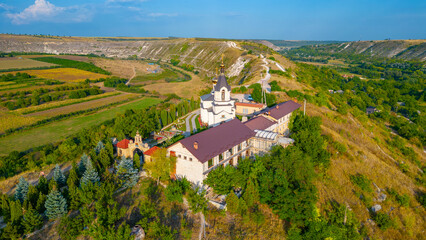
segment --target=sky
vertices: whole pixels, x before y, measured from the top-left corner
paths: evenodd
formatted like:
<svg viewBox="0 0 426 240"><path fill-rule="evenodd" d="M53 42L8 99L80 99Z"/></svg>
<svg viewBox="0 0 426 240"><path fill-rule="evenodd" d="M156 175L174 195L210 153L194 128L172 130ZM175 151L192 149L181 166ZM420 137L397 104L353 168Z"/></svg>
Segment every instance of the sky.
<svg viewBox="0 0 426 240"><path fill-rule="evenodd" d="M29 34L46 34L64 36L97 36L156 37L196 37L242 39L316 40L340 40L344 41L398 39L426 39L426 0L313 0L230 0L226 1L204 0L0 0L0 33Z"/></svg>

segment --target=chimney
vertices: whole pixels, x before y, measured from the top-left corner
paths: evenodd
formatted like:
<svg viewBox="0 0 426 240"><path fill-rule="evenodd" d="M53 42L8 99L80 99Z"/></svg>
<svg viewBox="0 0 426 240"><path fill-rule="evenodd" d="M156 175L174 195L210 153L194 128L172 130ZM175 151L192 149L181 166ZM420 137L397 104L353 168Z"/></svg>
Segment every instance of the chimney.
<svg viewBox="0 0 426 240"><path fill-rule="evenodd" d="M194 149L196 149L197 151L198 147L198 143L196 140L193 145Z"/></svg>

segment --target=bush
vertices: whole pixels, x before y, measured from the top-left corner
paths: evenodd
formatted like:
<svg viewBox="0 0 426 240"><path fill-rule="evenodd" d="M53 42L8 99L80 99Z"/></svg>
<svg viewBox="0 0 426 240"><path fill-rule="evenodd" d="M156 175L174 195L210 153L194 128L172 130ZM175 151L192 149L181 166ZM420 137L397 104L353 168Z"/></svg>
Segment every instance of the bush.
<svg viewBox="0 0 426 240"><path fill-rule="evenodd" d="M365 176L361 174L357 173L359 174L349 176L351 177L350 178L351 182L363 190L368 192L372 192L373 191L371 187L371 180L370 180Z"/></svg>
<svg viewBox="0 0 426 240"><path fill-rule="evenodd" d="M386 230L387 229L394 226L394 222L393 221L390 217L390 216L384 213L375 213L377 214L373 215L373 219L382 230Z"/></svg>

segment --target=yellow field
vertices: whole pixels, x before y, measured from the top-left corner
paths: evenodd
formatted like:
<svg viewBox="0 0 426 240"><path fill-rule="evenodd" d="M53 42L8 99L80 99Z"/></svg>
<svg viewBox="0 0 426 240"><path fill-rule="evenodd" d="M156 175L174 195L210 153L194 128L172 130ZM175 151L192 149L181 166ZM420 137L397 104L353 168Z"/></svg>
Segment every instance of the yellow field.
<svg viewBox="0 0 426 240"><path fill-rule="evenodd" d="M13 114L8 113L0 110L0 133L4 133L6 131L4 130L20 127L25 125L29 125L35 122L36 122L36 118L32 117L21 116Z"/></svg>
<svg viewBox="0 0 426 240"><path fill-rule="evenodd" d="M48 63L43 62L30 59L26 59L22 58L21 59L17 58L8 58L0 60L0 70L15 69L34 68L43 67L56 66L56 64Z"/></svg>
<svg viewBox="0 0 426 240"><path fill-rule="evenodd" d="M35 106L31 106L26 108L22 108L14 110L13 112L19 114L25 114L29 112L36 112L54 108L59 107L65 105L78 103L89 100L93 100L109 96L118 95L118 93L116 92L108 92L110 93L106 93L99 95L93 95L85 98L79 99L68 99L61 101L51 102Z"/></svg>
<svg viewBox="0 0 426 240"><path fill-rule="evenodd" d="M90 72L78 69L70 68L54 68L54 69L32 70L24 70L20 71L8 72L5 74L10 73L15 74L18 72L24 72L41 78L52 79L69 82L79 82L83 81L87 79L94 80L96 79L108 77L107 75L95 73Z"/></svg>

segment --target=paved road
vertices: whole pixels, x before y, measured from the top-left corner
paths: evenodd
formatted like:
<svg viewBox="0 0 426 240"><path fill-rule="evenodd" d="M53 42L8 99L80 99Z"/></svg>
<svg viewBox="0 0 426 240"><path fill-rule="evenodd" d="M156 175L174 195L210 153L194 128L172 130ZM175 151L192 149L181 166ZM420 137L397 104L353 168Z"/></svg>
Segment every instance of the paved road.
<svg viewBox="0 0 426 240"><path fill-rule="evenodd" d="M200 114L200 110L198 110L200 109L196 110L191 113L185 118L186 130L184 133L185 138L186 137L190 135L192 131L191 130L191 125L190 121L193 120L194 115L196 115ZM192 126L196 126L194 120L192 123ZM193 127L193 129L196 129L196 127Z"/></svg>
<svg viewBox="0 0 426 240"><path fill-rule="evenodd" d="M198 121L197 117L199 116L199 110L194 116L192 119L192 132L194 132L194 134L197 130L197 126L195 121Z"/></svg>

